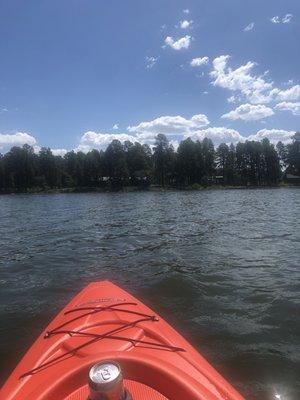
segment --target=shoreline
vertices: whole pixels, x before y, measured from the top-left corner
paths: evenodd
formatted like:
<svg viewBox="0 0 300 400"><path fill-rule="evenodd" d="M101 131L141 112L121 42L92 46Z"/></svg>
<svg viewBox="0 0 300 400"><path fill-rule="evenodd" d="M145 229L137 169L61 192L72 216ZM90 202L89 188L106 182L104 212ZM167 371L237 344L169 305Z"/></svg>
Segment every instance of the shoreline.
<svg viewBox="0 0 300 400"><path fill-rule="evenodd" d="M300 185L294 185L282 183L276 185L253 186L229 185L215 185L207 186L195 185L183 187L162 186L158 185L151 185L147 187L129 186L125 186L121 188L111 188L89 187L72 187L66 188L44 189L39 188L26 190L17 190L19 191L12 190L0 191L0 195L43 194L63 194L86 193L119 193L142 192L166 192L175 191L182 192L216 190L237 190L260 189L300 188Z"/></svg>

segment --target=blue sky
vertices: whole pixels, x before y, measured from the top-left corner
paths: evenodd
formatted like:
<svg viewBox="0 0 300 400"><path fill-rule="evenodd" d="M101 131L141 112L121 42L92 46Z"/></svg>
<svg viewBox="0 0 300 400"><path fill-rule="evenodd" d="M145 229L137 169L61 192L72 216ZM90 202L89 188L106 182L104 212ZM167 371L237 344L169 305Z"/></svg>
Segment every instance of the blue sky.
<svg viewBox="0 0 300 400"><path fill-rule="evenodd" d="M294 131L299 130L300 96L300 2L296 0L193 0L187 1L145 0L54 0L42 1L0 0L0 152L5 152L13 145L27 142L35 147L48 146L62 154L65 150L76 149L87 151L91 148L103 148L112 138L129 139L151 144L158 132L165 133L176 148L179 140L188 137L197 138L211 137L215 144L268 137L274 142L280 139L288 142Z"/></svg>

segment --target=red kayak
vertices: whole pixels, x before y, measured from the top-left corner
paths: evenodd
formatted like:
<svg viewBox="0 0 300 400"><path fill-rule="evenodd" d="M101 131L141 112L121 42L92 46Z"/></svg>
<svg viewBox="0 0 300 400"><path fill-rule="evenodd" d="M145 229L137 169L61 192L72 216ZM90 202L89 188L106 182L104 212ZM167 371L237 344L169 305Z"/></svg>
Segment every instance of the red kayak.
<svg viewBox="0 0 300 400"><path fill-rule="evenodd" d="M58 315L42 333L12 373L0 392L0 400L73 400L102 399L165 400L243 400L243 398L192 346L158 315L138 300L107 280L90 284L76 296Z"/></svg>

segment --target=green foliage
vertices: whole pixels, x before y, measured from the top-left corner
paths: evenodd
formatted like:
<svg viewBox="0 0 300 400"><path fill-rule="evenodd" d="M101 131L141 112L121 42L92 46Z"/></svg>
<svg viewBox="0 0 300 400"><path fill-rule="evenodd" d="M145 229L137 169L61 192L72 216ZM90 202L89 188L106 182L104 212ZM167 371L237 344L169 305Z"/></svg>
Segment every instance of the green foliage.
<svg viewBox="0 0 300 400"><path fill-rule="evenodd" d="M194 190L200 190L201 189L201 185L197 183L195 183L191 185L191 189Z"/></svg>
<svg viewBox="0 0 300 400"><path fill-rule="evenodd" d="M133 145L131 142L127 141L124 145L126 153L126 160L131 184L139 186L144 186L150 183L152 173L152 156L150 147L146 145L142 145L136 141Z"/></svg>
<svg viewBox="0 0 300 400"><path fill-rule="evenodd" d="M295 133L292 143L286 145L281 142L277 144L276 148L266 139L260 142L256 141L248 141L229 146L223 143L215 150L212 141L206 138L201 141L194 142L189 138L181 142L176 153L165 135L161 134L157 135L153 150L147 145L127 141L123 144L117 140L113 140L105 151L92 150L87 153L70 151L64 157L54 156L49 148L42 148L37 155L31 146L14 147L7 153L0 156L0 191L19 191L50 190L62 188L99 188L116 189L128 186L147 187L150 183L178 187L198 189L202 186L215 185L257 185L273 185L278 183L284 172L300 175L300 133Z"/></svg>
<svg viewBox="0 0 300 400"><path fill-rule="evenodd" d="M174 148L170 145L168 140L166 136L162 134L158 134L155 141L153 157L154 165L154 173L157 183L163 186L172 183L172 179L174 174L175 158Z"/></svg>
<svg viewBox="0 0 300 400"><path fill-rule="evenodd" d="M280 160L275 148L269 141L268 139L264 139L262 142L252 141L247 141L244 143L238 143L236 147L236 170L238 174L239 180L242 185L273 185L279 183L280 173Z"/></svg>
<svg viewBox="0 0 300 400"><path fill-rule="evenodd" d="M43 147L40 151L38 159L39 169L39 173L37 181L38 185L43 187L43 188L47 186L51 188L61 187L61 175L60 170L57 166L57 162L56 158L52 153L50 148Z"/></svg>
<svg viewBox="0 0 300 400"><path fill-rule="evenodd" d="M34 179L36 174L37 168L37 158L32 147L25 144L22 148L18 147L12 147L10 151L5 155L1 161L4 165L4 187L9 187L17 190L19 189L23 190L29 187L33 187L35 183Z"/></svg>
<svg viewBox="0 0 300 400"><path fill-rule="evenodd" d="M114 186L122 186L127 182L129 175L128 169L126 161L126 155L125 148L119 140L113 140L109 145L106 150L104 156L104 160L105 170L106 174L109 179L110 183Z"/></svg>
<svg viewBox="0 0 300 400"><path fill-rule="evenodd" d="M296 175L300 175L300 132L296 132L294 136L293 135L293 140L291 144L287 145L287 156L288 172L290 172Z"/></svg>
<svg viewBox="0 0 300 400"><path fill-rule="evenodd" d="M198 159L197 155L198 150L195 142L194 142L189 138L182 141L178 147L177 156L177 173L178 179L181 185L191 185L197 181L198 169ZM199 156L202 157L202 155L200 152Z"/></svg>

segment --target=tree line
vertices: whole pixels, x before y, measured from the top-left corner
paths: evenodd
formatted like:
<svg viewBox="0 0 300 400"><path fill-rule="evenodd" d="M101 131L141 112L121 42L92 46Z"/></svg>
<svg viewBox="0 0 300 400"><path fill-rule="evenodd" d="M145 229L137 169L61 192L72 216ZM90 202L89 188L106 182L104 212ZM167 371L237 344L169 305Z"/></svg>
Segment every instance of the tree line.
<svg viewBox="0 0 300 400"><path fill-rule="evenodd" d="M165 186L171 186L179 188L214 185L212 184L254 186L277 185L285 173L300 175L300 133L296 133L291 143L286 145L279 141L275 147L267 138L260 141L248 141L234 145L220 144L216 149L209 138L194 141L189 138L181 141L176 152L164 134L158 134L152 149L146 144L134 143L127 141L123 144L118 140L113 140L105 150L92 150L87 153L70 151L63 156L54 156L50 148L41 148L37 155L33 148L26 144L22 147L12 147L9 152L0 156L0 191L5 192L57 189L66 188L98 188L117 189L126 186L134 186L145 188L151 184Z"/></svg>

